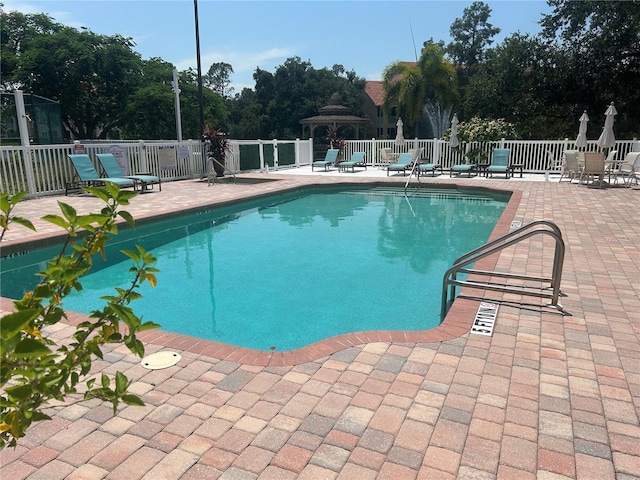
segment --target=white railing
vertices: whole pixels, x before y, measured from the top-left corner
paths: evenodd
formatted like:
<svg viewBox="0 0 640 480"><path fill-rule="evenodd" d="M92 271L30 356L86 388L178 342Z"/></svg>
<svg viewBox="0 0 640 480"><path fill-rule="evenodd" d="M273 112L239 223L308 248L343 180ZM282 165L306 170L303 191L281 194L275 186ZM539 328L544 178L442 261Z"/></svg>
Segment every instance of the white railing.
<svg viewBox="0 0 640 480"><path fill-rule="evenodd" d="M495 148L510 148L510 163L522 165L524 172L533 173L541 173L560 169L564 150L576 149L574 140L570 139L558 140L509 140L503 139L499 141L482 143L471 142L465 143L456 148L452 148L447 141L436 139L407 139L402 147L397 145L394 140L371 140L346 140L344 158L350 158L354 152L364 151L367 165L378 166L383 164L380 154L381 148L388 148L394 153L406 152L410 149L423 148L422 158L424 162L440 164L443 169L449 169L454 165L467 162L466 153L478 148L484 152L486 158L490 158L490 152ZM616 158L620 160L628 153L632 151L640 151L640 141L635 140L618 140L614 149L618 151ZM601 151L595 140L589 142L586 151Z"/></svg>
<svg viewBox="0 0 640 480"><path fill-rule="evenodd" d="M82 150L95 160L95 154L109 151L116 146L128 161L130 172L153 172L164 180L174 180L192 178L196 172L202 172L202 142L184 142L179 145L168 142L149 143L145 142L118 143L110 142L108 143L90 143L82 145L36 145L27 147L15 146L0 146L0 191L13 194L22 191L27 191L30 196L57 194L64 192L67 184L73 180L76 172L68 158L69 154ZM176 148L176 159L174 169L160 169L160 150L165 147ZM96 163L96 171L101 172L100 166Z"/></svg>
<svg viewBox="0 0 640 480"><path fill-rule="evenodd" d="M161 141L86 141L78 144L18 146L0 146L0 191L11 194L26 191L30 197L63 193L67 184L73 180L75 171L67 156L78 151L84 151L93 159L97 171L102 172L94 154L116 151L127 160L129 172L135 173L150 172L161 177L164 182L205 176L210 167L203 153L203 143L189 140L181 142ZM260 170L290 168L311 164L313 157L313 139L308 140L271 140L231 141L231 147L225 158L226 170L235 173L245 170ZM170 152L171 165L167 167L166 157L168 148ZM242 146L255 148L248 148L243 155ZM251 155L256 155L256 162L251 161Z"/></svg>
<svg viewBox="0 0 640 480"><path fill-rule="evenodd" d="M573 140L504 140L479 144L466 143L454 149L447 142L436 139L409 139L401 146L397 146L394 140L370 140L347 140L343 157L348 159L355 151L364 151L367 164L374 166L382 165L379 149L388 148L397 153L414 148L423 148L422 160L440 164L444 170L466 161L465 153L477 148L489 155L493 148L509 148L511 152L511 164L522 164L525 173L542 173L560 169L563 151L576 148ZM25 147L17 146L0 146L0 191L12 194L27 190L29 196L59 194L65 191L65 185L73 179L75 172L67 156L75 152L76 145L42 145ZM115 147L128 161L130 172L152 172L166 181L203 177L209 168L203 153L203 146L201 142L189 140L184 142L158 141L129 141L123 142L101 141L82 142L83 150L95 159L95 154L110 151ZM310 165L314 158L313 140L231 140L231 148L225 160L227 170L236 173L242 171L266 171ZM616 158L620 160L631 151L640 151L640 142L635 139L618 141L614 148L618 151ZM175 163L169 168L163 167L167 148L175 150ZM600 151L595 141L590 141L586 151ZM101 171L98 164L96 170Z"/></svg>

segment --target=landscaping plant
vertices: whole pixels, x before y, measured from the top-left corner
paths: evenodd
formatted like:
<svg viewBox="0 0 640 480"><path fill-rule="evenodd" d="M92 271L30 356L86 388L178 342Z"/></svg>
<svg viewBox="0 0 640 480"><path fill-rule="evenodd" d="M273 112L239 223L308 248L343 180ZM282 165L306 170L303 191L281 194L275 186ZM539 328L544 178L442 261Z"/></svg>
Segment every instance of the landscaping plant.
<svg viewBox="0 0 640 480"><path fill-rule="evenodd" d="M46 269L38 273L41 278L33 290L14 302L14 311L0 318L0 448L15 445L33 423L50 418L45 411L53 400L62 402L82 390L84 399L97 398L112 404L115 413L120 402L131 405L143 405L142 399L127 392L131 381L120 371L112 378L103 373L99 378L89 376L94 358L103 359L101 347L107 344L124 343L133 354L143 357L144 345L135 337L138 332L159 327L155 323L143 321L129 306L130 302L141 297L138 288L145 281L155 287L156 281L155 257L138 246L136 251L122 251L134 262L130 270L133 277L128 289L116 288L114 294L102 297L105 302L101 310L95 310L89 315L90 319L78 324L70 342L59 344L47 337L47 328L60 322L66 315L63 304L65 297L75 290L82 290L81 279L91 269L94 255L101 254L105 258L105 244L118 232L117 221L122 217L129 225L134 226L133 216L118 207L127 205L136 192L122 190L116 185L109 183L104 188L88 187L87 191L105 202L101 212L79 215L71 205L58 201L62 215L45 215L43 219L64 229L67 233L67 238L59 254L49 262ZM0 195L0 239L13 221L35 230L28 220L12 215L13 208L25 195L21 194L11 197L4 193ZM85 387L78 384L86 380Z"/></svg>

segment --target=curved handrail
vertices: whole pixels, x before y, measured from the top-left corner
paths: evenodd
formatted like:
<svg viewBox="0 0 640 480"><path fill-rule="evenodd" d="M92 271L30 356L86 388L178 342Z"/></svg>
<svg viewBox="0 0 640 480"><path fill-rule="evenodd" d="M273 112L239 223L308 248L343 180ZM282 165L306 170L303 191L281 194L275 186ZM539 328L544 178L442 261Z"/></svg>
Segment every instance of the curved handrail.
<svg viewBox="0 0 640 480"><path fill-rule="evenodd" d="M405 191L405 193L407 189L410 182L411 178L413 175L416 168L419 164L419 162L417 161L413 162L413 163L411 171L407 180L404 187Z"/></svg>
<svg viewBox="0 0 640 480"><path fill-rule="evenodd" d="M453 263L456 264L462 261L466 258L474 255L478 252L504 241L512 237L520 234L524 231L535 226L543 224L552 228L554 232L556 232L559 237L562 238L561 232L558 226L554 223L548 220L535 220L495 239L494 240L464 254L456 259Z"/></svg>
<svg viewBox="0 0 640 480"><path fill-rule="evenodd" d="M210 156L208 157L212 164L217 164L223 168L223 171L230 173L233 177L235 182L236 179L236 175L235 172L228 170L227 170L226 166L219 161L213 156Z"/></svg>
<svg viewBox="0 0 640 480"><path fill-rule="evenodd" d="M557 308L562 309L558 302L560 291L560 283L565 251L565 244L559 228L555 223L545 220L537 220L504 235L459 257L446 272L443 278L443 288L442 293L441 316L443 320L449 305L449 286L452 299L455 294L455 285L469 285L475 288L483 288L488 290L508 292L551 299L551 305ZM480 259L495 253L526 239L541 234L551 236L555 241L554 259L551 278L538 277L463 269L468 265ZM549 281L553 293L530 292L505 285L498 286L490 283L460 282L457 278L457 273L461 271L483 275L490 275L540 281Z"/></svg>

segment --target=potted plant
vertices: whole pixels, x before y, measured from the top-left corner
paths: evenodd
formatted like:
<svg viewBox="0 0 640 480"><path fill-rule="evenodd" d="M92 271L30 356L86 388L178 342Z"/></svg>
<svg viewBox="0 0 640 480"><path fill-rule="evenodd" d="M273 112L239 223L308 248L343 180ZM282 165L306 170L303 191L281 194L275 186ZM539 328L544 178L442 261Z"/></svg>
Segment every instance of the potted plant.
<svg viewBox="0 0 640 480"><path fill-rule="evenodd" d="M225 160L226 154L230 149L229 139L226 134L219 129L208 126L206 126L203 132L202 139L206 146L206 151L208 159L213 165L214 170L217 176L220 177L224 176L225 166Z"/></svg>
<svg viewBox="0 0 640 480"><path fill-rule="evenodd" d="M327 138L329 142L329 148L333 149L337 149L339 151L338 158L342 158L343 153L345 145L345 139L337 136L337 128L329 127L327 131Z"/></svg>

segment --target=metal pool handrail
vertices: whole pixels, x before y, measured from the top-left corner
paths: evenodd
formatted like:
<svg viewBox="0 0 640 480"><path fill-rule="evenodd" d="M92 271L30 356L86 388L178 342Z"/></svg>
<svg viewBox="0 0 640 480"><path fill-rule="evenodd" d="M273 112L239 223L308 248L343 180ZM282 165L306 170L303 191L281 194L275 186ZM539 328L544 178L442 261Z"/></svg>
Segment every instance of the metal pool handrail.
<svg viewBox="0 0 640 480"><path fill-rule="evenodd" d="M525 225L459 257L444 275L443 282L441 313L441 318L444 318L455 295L455 286L468 286L468 287L551 299L550 305L563 312L563 307L559 304L560 286L565 250L565 244L559 227L553 222L546 220L538 220ZM555 241L554 258L551 277L535 276L471 269L465 267L483 258L536 235L550 235ZM457 280L458 273L472 274L484 276L534 281L544 283L549 282L549 286L535 291L532 287L516 286L469 280Z"/></svg>

